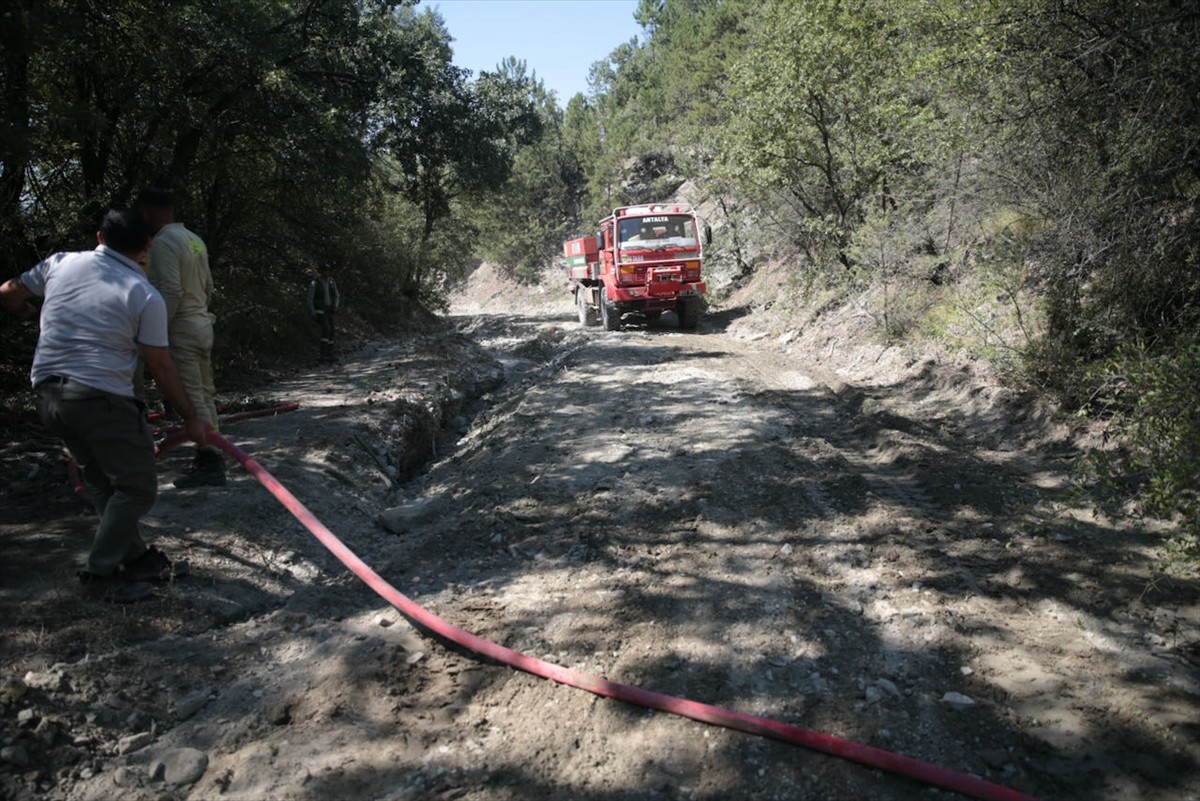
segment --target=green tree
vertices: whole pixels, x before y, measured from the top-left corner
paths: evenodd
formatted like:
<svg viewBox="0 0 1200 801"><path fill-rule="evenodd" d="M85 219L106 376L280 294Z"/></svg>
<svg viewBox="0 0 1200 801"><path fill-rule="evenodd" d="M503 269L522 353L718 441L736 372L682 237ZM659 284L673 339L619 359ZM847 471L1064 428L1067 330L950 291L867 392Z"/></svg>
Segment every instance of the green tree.
<svg viewBox="0 0 1200 801"><path fill-rule="evenodd" d="M479 255L497 265L504 272L520 281L536 281L544 265L556 255L571 223L578 216L577 200L582 187L582 176L577 159L565 142L562 114L554 97L534 75L527 75L525 62L509 59L499 65L498 72L507 86L524 90L520 103L509 103L509 108L529 104L538 114L538 137L513 137L514 156L511 174L507 181L478 206L475 216L480 228Z"/></svg>
<svg viewBox="0 0 1200 801"><path fill-rule="evenodd" d="M763 6L761 23L732 72L731 100L738 113L730 115L729 134L722 142L722 159L745 188L766 202L787 204L795 210L794 223L803 234L800 241L819 264L831 256L844 265L852 265L848 248L852 232L865 219L870 205L885 207L893 203L896 184L917 170L938 133L940 116L933 84L941 73L940 50L931 47L906 11L909 4L885 0L848 5L832 0L814 0L805 3L769 2Z"/></svg>
<svg viewBox="0 0 1200 801"><path fill-rule="evenodd" d="M655 80L643 90L645 104L654 106L656 119L667 128L665 139L687 147L704 146L710 130L724 125L730 110L724 101L729 87L730 69L746 46L761 5L757 0L642 0L635 16L649 35L648 45L653 55Z"/></svg>
<svg viewBox="0 0 1200 801"><path fill-rule="evenodd" d="M331 257L342 263L340 278L353 311L377 323L395 319L407 293L436 303L442 265L468 259L472 240L443 223L466 196L503 183L509 175L515 131L535 137L536 114L496 80L468 91L461 72L451 64L446 32L432 15L412 13L412 3L377 0L183 0L168 7L142 0L106 5L83 0L17 2L6 9L0 83L5 103L0 114L0 246L6 278L49 251L89 246L101 208L128 201L142 185L166 185L182 200L181 217L206 238L212 252L218 292L218 353L252 359L308 336L300 300L309 266Z"/></svg>
<svg viewBox="0 0 1200 801"><path fill-rule="evenodd" d="M416 264L406 279L405 293L416 298L446 277L444 270L425 253L439 225L452 219L455 202L463 198L475 199L502 186L509 178L516 147L540 136L540 120L524 86L512 77L499 73L484 73L473 85L467 84L468 73L451 62L450 37L441 18L431 11L412 18L411 31L420 41L388 79L378 111L376 144L387 151L394 169L387 174L389 184L420 211L423 221Z"/></svg>
<svg viewBox="0 0 1200 801"><path fill-rule="evenodd" d="M1170 343L1179 333L1194 334L1200 321L1200 148L1200 49L1200 9L1168 2L1128 3L1092 0L1064 4L1030 0L996 17L1004 32L1003 51L1009 66L1008 81L992 89L1004 135L998 139L1006 170L997 177L1012 176L1004 188L1041 222L1032 243L1042 258L1054 348L1066 359L1102 358L1127 342Z"/></svg>

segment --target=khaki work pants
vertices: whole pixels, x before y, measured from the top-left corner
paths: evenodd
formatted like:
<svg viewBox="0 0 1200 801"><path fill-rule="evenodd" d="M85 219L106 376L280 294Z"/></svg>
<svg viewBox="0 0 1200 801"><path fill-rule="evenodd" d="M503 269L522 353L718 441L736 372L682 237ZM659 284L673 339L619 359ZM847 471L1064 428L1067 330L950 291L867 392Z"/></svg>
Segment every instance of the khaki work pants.
<svg viewBox="0 0 1200 801"><path fill-rule="evenodd" d="M215 392L212 369L211 354L213 343L213 326L209 317L205 315L173 320L169 331L170 355L180 376L184 390L199 416L207 422L214 431L219 431L218 416L214 398ZM207 449L216 450L211 446L203 446Z"/></svg>

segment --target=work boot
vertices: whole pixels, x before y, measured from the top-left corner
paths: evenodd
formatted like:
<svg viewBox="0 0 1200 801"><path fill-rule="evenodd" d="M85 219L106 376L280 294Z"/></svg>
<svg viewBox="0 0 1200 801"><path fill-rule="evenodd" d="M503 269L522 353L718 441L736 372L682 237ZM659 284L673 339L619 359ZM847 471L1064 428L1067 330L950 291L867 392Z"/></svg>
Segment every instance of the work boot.
<svg viewBox="0 0 1200 801"><path fill-rule="evenodd" d="M209 450L199 450L196 455L192 465L187 474L174 482L174 486L178 488L189 488L201 486L224 486L226 482L226 474L224 461L220 454Z"/></svg>
<svg viewBox="0 0 1200 801"><path fill-rule="evenodd" d="M154 546L150 547L138 557L122 564L121 573L129 582L143 582L164 583L176 578L182 578L190 573L190 564L185 560L172 562L165 554Z"/></svg>
<svg viewBox="0 0 1200 801"><path fill-rule="evenodd" d="M112 603L127 604L150 598L154 591L154 585L148 582L131 580L120 572L108 575L99 575L82 569L77 575L87 597Z"/></svg>

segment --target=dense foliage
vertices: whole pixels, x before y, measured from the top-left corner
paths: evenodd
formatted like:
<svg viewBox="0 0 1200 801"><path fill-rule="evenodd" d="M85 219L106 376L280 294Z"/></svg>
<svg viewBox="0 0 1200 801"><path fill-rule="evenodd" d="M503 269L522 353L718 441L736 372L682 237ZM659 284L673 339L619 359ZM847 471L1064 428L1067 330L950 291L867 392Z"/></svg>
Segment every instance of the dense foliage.
<svg viewBox="0 0 1200 801"><path fill-rule="evenodd" d="M446 283L470 266L476 231L454 219L510 179L517 146L540 139L541 120L521 72L470 75L452 63L451 38L437 14L413 9L414 2L327 0L97 3L90 0L19 0L4 11L0 138L0 270L9 278L51 251L91 246L100 210L130 202L139 189L153 184L173 190L181 204L180 218L205 238L213 257L221 358L247 361L288 350L309 338L301 300L314 264L334 260L344 295L359 319L380 326L410 318L417 304L438 305Z"/></svg>
<svg viewBox="0 0 1200 801"><path fill-rule="evenodd" d="M857 293L886 338L951 330L956 317L978 330L970 345L986 356L1005 356L1009 374L1058 393L1068 405L1110 416L1129 443L1123 455L1097 461L1107 487L1132 473L1139 476L1146 510L1182 519L1194 546L1200 527L1195 515L1200 438L1194 351L1200 312L1200 7L1168 0L1128 3L1111 0L860 0L851 4L837 0L642 0L637 16L648 32L643 41L622 45L594 73L596 94L568 110L568 122L585 120L595 132L580 153L593 211L638 198L628 177L652 164L648 178L685 180L720 213L735 274L744 275L767 258L801 260L809 288Z"/></svg>
<svg viewBox="0 0 1200 801"><path fill-rule="evenodd" d="M150 184L167 185L184 199L183 218L207 239L216 259L224 356L247 360L305 337L299 299L306 272L318 260L337 259L347 300L368 325L404 319L415 304L438 307L447 288L483 257L522 280L534 278L565 237L589 231L613 206L684 194L711 210L719 235L712 262L743 278L774 258L800 264L808 291L859 293L886 338L955 331L956 344L1009 357L1008 373L1059 393L1070 404L1111 415L1138 441L1130 459L1108 459L1109 470L1140 470L1157 514L1184 513L1195 535L1196 406L1193 377L1200 302L1200 7L1170 0L642 0L635 15L645 31L593 66L588 94L554 98L516 57L477 77L453 65L452 36L436 13L417 10L411 0L264 0L98 3L93 0L13 0L5 11L0 69L0 266L9 277L49 250L86 245L98 210Z"/></svg>

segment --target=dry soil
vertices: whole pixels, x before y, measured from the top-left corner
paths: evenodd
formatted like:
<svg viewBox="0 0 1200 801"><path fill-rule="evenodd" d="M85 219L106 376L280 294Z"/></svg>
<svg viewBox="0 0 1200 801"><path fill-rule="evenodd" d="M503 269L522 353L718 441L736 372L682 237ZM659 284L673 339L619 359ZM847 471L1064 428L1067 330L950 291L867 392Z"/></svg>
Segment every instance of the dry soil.
<svg viewBox="0 0 1200 801"><path fill-rule="evenodd" d="M482 271L440 326L396 341L356 344L335 367L315 367L261 386L243 405L301 404L298 411L226 425L225 434L275 475L338 536L400 591L450 623L531 655L593 674L786 722L938 763L1044 798L1200 798L1200 606L1194 584L1154 576L1164 529L1098 518L1068 492L1078 435L979 371L937 355L862 343L834 313L813 329L766 332L744 306L710 311L696 333L680 333L671 315L614 333L580 327L565 292L513 290ZM823 754L617 703L486 662L418 631L334 560L247 472L233 468L228 487L181 491L169 484L187 464L187 447L163 457L160 497L146 524L159 547L191 564L193 573L131 607L87 600L74 583L94 521L69 488L59 446L29 422L4 427L0 615L0 796L15 799L509 799L950 798L952 794Z"/></svg>

